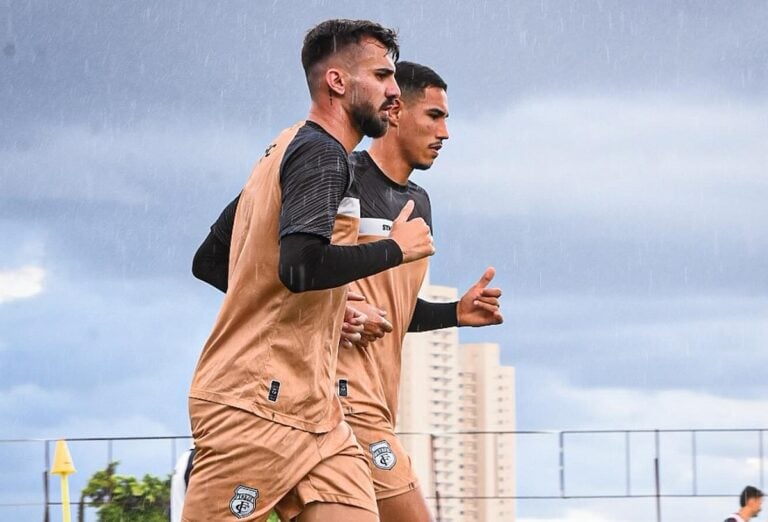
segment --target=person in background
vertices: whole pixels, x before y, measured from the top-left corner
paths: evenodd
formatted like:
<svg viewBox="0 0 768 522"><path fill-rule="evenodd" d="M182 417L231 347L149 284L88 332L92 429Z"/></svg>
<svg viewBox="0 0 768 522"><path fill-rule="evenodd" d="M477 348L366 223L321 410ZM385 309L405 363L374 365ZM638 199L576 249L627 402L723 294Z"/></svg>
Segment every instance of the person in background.
<svg viewBox="0 0 768 522"><path fill-rule="evenodd" d="M757 488L747 485L740 495L740 503L741 509L727 518L726 518L724 522L746 522L750 519L757 517L762 508L763 496L763 492Z"/></svg>
<svg viewBox="0 0 768 522"><path fill-rule="evenodd" d="M182 513L186 491L192 466L195 450L193 446L181 454L178 459L171 478L170 493L170 499L171 503L170 510L170 514L171 522L181 522Z"/></svg>

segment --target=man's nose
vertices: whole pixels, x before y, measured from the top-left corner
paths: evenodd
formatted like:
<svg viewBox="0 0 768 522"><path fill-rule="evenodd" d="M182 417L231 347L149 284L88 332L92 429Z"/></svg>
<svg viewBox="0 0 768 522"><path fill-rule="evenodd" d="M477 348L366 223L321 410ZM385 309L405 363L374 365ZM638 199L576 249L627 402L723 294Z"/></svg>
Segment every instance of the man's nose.
<svg viewBox="0 0 768 522"><path fill-rule="evenodd" d="M385 96L388 98L395 98L400 96L401 92L399 86L393 76L389 83L385 92Z"/></svg>
<svg viewBox="0 0 768 522"><path fill-rule="evenodd" d="M449 133L447 125L447 124L444 119L441 124L439 126L437 130L437 137L442 140L446 140L450 138Z"/></svg>

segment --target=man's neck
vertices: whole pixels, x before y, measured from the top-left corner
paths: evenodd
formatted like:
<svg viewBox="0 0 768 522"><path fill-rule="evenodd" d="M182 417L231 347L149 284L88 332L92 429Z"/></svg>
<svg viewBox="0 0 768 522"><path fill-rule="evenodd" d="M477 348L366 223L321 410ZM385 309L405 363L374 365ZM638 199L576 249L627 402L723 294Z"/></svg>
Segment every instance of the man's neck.
<svg viewBox="0 0 768 522"><path fill-rule="evenodd" d="M391 180L400 185L407 185L408 181L413 169L403 158L396 144L384 137L373 141L368 151L369 154L381 171ZM388 132L396 132L396 129L392 129Z"/></svg>
<svg viewBox="0 0 768 522"><path fill-rule="evenodd" d="M751 511L745 507L745 508L740 509L737 513L744 521L747 521L754 517Z"/></svg>
<svg viewBox="0 0 768 522"><path fill-rule="evenodd" d="M341 143L341 144L349 155L363 138L362 134L352 122L347 114L342 108L340 102L334 108L332 104L329 108L319 106L313 102L306 120L314 122L320 126L329 134Z"/></svg>

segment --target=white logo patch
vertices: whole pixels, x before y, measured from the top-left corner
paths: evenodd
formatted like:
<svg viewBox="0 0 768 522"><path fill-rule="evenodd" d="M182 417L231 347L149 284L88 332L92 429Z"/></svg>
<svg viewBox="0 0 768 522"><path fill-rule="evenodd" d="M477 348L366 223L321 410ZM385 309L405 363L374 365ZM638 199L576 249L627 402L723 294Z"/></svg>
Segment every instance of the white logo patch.
<svg viewBox="0 0 768 522"><path fill-rule="evenodd" d="M370 444L369 446L373 462L377 468L385 470L391 470L395 465L397 461L396 456L393 452L389 444L386 440L383 440L378 442Z"/></svg>
<svg viewBox="0 0 768 522"><path fill-rule="evenodd" d="M235 490L235 494L230 502L230 509L233 515L239 519L245 518L253 513L256 507L256 502L259 497L258 489L247 487L240 484Z"/></svg>
<svg viewBox="0 0 768 522"><path fill-rule="evenodd" d="M359 235L364 236L368 235L373 236L387 237L391 230L393 222L390 220L378 218L371 218L367 217L365 218L361 218L359 224Z"/></svg>

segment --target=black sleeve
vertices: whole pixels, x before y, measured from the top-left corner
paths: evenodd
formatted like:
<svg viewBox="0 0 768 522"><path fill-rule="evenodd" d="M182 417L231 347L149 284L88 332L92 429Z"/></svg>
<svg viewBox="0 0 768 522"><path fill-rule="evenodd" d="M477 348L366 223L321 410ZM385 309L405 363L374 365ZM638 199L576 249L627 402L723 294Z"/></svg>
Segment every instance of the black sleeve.
<svg viewBox="0 0 768 522"><path fill-rule="evenodd" d="M279 234L281 238L294 233L313 234L331 240L337 211L350 182L349 162L346 153L339 143L329 136L306 133L292 142L281 166L280 179L282 195Z"/></svg>
<svg viewBox="0 0 768 522"><path fill-rule="evenodd" d="M212 229L198 249L193 259L192 272L195 277L215 287L223 292L227 292L228 284L229 246L224 244L218 237Z"/></svg>
<svg viewBox="0 0 768 522"><path fill-rule="evenodd" d="M239 195L227 205L211 228L210 232L198 249L194 257L192 269L193 275L199 279L210 284L225 293L228 287L228 276L229 252L236 211L240 196Z"/></svg>
<svg viewBox="0 0 768 522"><path fill-rule="evenodd" d="M283 284L292 292L300 292L325 289L337 287L399 265L402 261L402 251L394 240L386 239L354 246L332 246L328 240L317 235L296 233L283 237L280 246L279 276Z"/></svg>
<svg viewBox="0 0 768 522"><path fill-rule="evenodd" d="M240 197L239 194L235 199L228 204L221 213L216 222L211 226L211 230L222 243L229 247L231 244L231 240L236 212Z"/></svg>
<svg viewBox="0 0 768 522"><path fill-rule="evenodd" d="M418 298L410 324L408 328L408 332L420 332L458 326L457 311L457 302L439 303L426 301Z"/></svg>

